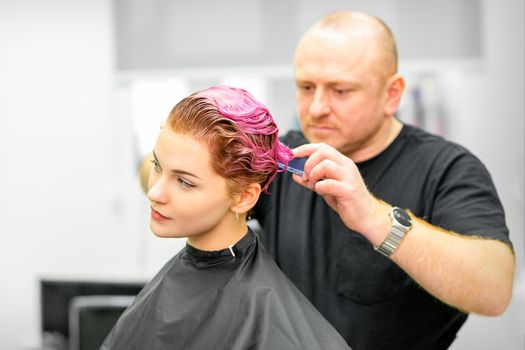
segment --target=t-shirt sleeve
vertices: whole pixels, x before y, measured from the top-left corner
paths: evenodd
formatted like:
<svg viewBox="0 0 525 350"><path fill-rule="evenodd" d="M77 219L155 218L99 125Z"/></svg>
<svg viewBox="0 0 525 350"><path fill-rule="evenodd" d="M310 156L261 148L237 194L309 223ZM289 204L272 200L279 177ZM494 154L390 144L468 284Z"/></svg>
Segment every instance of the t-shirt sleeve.
<svg viewBox="0 0 525 350"><path fill-rule="evenodd" d="M266 216L271 214L270 212L272 208L271 196L278 196L280 189L280 181L281 173L277 173L276 177L274 179L270 184L268 189L268 193L261 193L261 194L255 206L250 214L251 218L256 219L262 226L265 221ZM284 135L279 137L279 141L291 148L296 147L307 142L301 134L297 132L292 130Z"/></svg>
<svg viewBox="0 0 525 350"><path fill-rule="evenodd" d="M498 196L494 184L488 171L478 158L465 150L454 155L450 160L446 161L439 156L436 160L438 177L436 183L436 191L433 201L433 209L431 223L442 228L461 234L496 239L510 244L508 229L505 222L504 210Z"/></svg>

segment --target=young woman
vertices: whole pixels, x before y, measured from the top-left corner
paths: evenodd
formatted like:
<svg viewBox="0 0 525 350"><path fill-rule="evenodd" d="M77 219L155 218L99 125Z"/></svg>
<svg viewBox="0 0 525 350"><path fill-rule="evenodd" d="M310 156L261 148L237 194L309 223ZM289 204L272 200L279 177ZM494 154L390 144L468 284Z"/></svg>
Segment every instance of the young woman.
<svg viewBox="0 0 525 350"><path fill-rule="evenodd" d="M283 274L259 243L257 235L247 227L246 218L262 191L266 190L278 170L277 160L285 164L293 157L290 150L278 141L278 129L268 109L244 90L222 86L209 88L189 96L175 106L161 130L153 152L153 166L149 176L148 194L151 204L151 230L160 237L187 237L187 244L145 287L119 320L101 348L105 350L159 349L349 349L344 340Z"/></svg>

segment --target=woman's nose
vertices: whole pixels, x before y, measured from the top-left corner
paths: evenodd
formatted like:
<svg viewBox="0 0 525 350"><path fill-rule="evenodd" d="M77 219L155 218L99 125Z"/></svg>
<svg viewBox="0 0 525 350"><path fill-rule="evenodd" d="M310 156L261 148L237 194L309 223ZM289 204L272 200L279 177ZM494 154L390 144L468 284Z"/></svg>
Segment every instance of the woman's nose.
<svg viewBox="0 0 525 350"><path fill-rule="evenodd" d="M166 198L165 193L165 182L161 176L156 176L150 175L150 178L149 189L147 193L147 197L148 197L150 201L158 203L164 203Z"/></svg>

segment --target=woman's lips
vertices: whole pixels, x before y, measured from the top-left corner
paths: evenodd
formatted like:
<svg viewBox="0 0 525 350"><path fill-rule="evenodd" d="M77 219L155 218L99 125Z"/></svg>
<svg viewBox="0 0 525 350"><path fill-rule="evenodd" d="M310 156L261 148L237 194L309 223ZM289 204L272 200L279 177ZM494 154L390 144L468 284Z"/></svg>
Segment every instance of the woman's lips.
<svg viewBox="0 0 525 350"><path fill-rule="evenodd" d="M151 215L152 219L156 220L157 221L161 221L172 220L169 218L164 216L160 213L154 209L152 207L151 209Z"/></svg>

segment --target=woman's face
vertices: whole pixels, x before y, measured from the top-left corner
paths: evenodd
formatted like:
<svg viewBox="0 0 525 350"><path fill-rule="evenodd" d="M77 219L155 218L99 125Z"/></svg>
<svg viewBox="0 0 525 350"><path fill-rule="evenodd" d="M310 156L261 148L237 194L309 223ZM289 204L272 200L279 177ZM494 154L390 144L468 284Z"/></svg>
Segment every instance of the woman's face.
<svg viewBox="0 0 525 350"><path fill-rule="evenodd" d="M198 240L220 237L222 232L229 230L234 218L234 214L230 209L234 202L228 191L225 178L215 173L211 165L210 153L205 145L191 136L174 132L166 124L161 131L154 149L154 165L151 170L148 186L148 197L151 202L151 213L150 228L159 237L186 237Z"/></svg>

